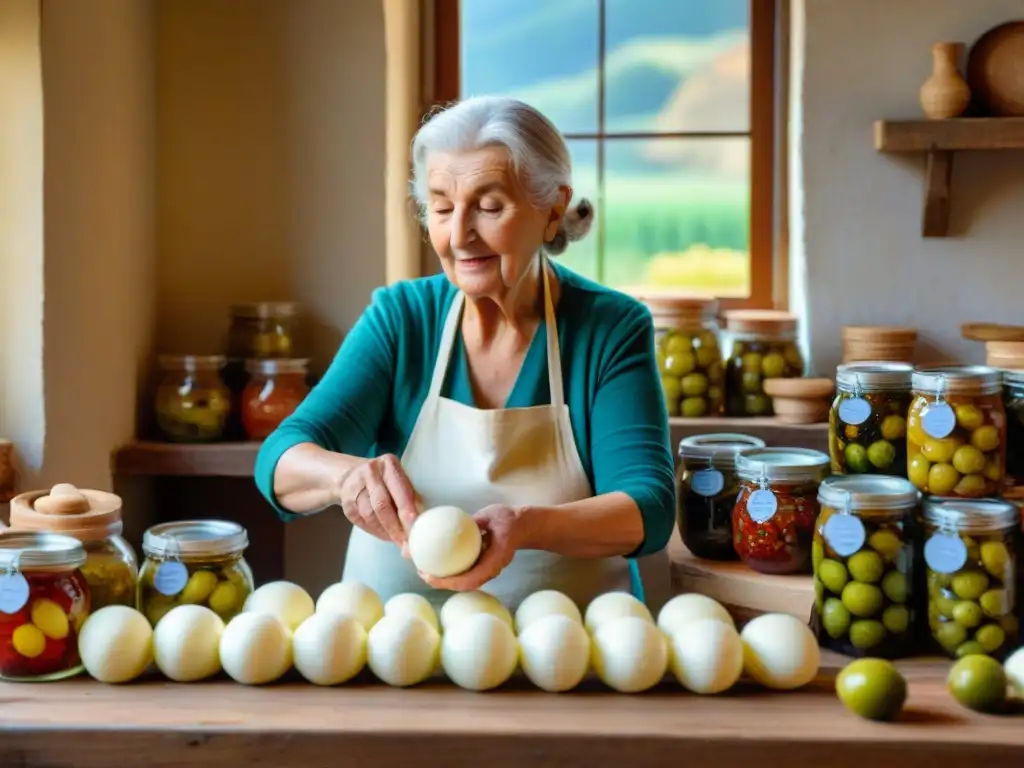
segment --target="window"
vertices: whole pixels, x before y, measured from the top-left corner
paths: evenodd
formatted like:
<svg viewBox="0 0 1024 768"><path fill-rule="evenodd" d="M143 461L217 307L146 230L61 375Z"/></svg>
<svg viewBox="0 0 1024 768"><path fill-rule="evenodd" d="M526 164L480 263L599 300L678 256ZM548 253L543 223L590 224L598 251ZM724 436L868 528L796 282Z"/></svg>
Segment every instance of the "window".
<svg viewBox="0 0 1024 768"><path fill-rule="evenodd" d="M595 199L599 216L590 238L572 246L560 260L580 273L618 289L652 289L721 297L723 307L772 306L774 35L774 0L436 0L435 96L438 103L484 93L513 95L541 109L566 135L573 157L576 195Z"/></svg>

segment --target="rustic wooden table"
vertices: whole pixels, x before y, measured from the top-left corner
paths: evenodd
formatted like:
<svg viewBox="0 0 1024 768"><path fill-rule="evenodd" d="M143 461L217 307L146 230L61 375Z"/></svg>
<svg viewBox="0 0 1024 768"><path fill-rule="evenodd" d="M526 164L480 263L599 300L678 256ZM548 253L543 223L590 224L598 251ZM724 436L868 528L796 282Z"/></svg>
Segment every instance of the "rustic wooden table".
<svg viewBox="0 0 1024 768"><path fill-rule="evenodd" d="M937 768L991 768L1024 764L1024 723L1021 715L980 715L960 707L944 689L949 662L919 659L901 664L911 686L903 721L887 724L864 721L844 710L831 688L842 658L827 656L818 680L799 692L768 692L743 683L727 695L698 698L669 683L642 695L616 695L589 681L580 691L558 695L537 692L519 680L498 691L474 695L441 682L405 691L370 682L325 689L293 681L255 689L222 680L184 686L151 680L125 686L106 686L84 679L48 684L0 684L0 766L111 768L115 766L208 767L430 766L495 768L565 766L756 766L760 768Z"/></svg>

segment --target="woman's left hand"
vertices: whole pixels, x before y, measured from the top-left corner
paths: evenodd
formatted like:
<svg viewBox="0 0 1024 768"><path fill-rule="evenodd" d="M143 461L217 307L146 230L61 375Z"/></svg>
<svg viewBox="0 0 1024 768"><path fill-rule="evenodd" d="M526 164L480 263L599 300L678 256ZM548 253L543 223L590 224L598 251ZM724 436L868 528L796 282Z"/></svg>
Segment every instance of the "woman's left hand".
<svg viewBox="0 0 1024 768"><path fill-rule="evenodd" d="M462 592L476 590L495 577L508 565L519 548L522 537L521 518L514 508L503 505L491 505L480 510L473 516L481 530L483 541L481 554L476 563L469 570L454 576L439 578L420 573L421 578L431 587L438 589Z"/></svg>

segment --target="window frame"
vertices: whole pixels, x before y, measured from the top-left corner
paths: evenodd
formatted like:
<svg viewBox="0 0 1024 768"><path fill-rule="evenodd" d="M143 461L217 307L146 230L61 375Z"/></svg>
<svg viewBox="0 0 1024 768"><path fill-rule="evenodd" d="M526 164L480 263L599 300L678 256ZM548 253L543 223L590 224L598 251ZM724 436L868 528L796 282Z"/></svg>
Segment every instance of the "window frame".
<svg viewBox="0 0 1024 768"><path fill-rule="evenodd" d="M776 292L776 250L777 164L782 165L776 154L778 134L776 121L777 74L780 70L777 40L781 0L749 0L751 56L749 118L750 164L750 238L751 290L748 298L719 298L719 309L750 308L764 309L777 307L776 294L785 295L784 285ZM433 0L433 25L431 108L460 99L460 0ZM599 142L610 140L599 135L592 137ZM698 135L713 136L715 131ZM603 65L603 40L600 44Z"/></svg>

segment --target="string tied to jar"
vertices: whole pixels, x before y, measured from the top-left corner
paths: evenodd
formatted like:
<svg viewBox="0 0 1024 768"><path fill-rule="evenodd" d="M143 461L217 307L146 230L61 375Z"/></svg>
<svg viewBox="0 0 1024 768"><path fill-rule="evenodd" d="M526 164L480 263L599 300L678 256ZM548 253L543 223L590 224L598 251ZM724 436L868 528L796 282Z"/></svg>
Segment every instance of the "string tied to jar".
<svg viewBox="0 0 1024 768"><path fill-rule="evenodd" d="M187 568L181 560L181 549L177 538L172 533L165 533L163 542L164 548L163 557L153 576L153 586L159 592L167 596L174 596L181 592L187 584L189 576Z"/></svg>
<svg viewBox="0 0 1024 768"><path fill-rule="evenodd" d="M21 550L0 550L0 594L0 612L10 615L16 613L24 607L28 601L30 591L28 582L20 568Z"/></svg>

